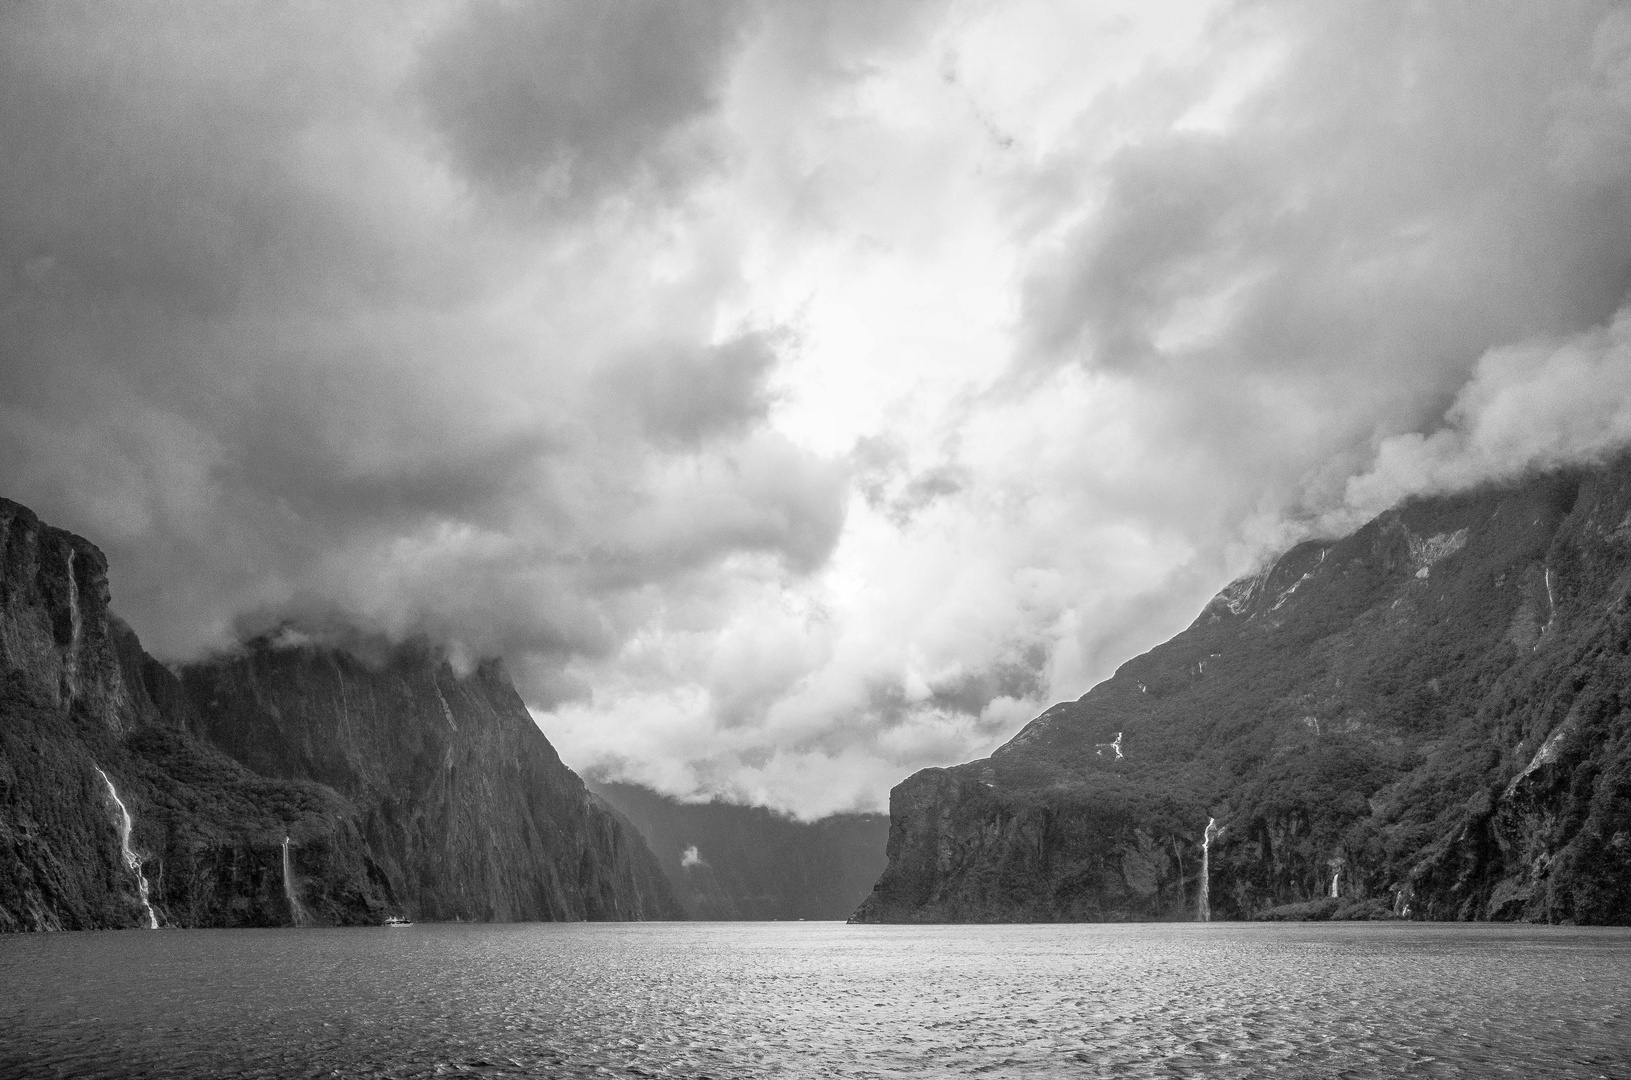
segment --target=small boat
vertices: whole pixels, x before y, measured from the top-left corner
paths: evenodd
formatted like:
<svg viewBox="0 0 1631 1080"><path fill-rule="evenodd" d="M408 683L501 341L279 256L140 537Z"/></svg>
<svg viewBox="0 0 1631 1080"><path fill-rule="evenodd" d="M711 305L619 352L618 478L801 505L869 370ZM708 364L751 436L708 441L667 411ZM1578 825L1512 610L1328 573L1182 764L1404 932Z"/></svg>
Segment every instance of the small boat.
<svg viewBox="0 0 1631 1080"><path fill-rule="evenodd" d="M405 927L413 925L413 921L403 917L394 915L387 918L383 925L386 927Z"/></svg>

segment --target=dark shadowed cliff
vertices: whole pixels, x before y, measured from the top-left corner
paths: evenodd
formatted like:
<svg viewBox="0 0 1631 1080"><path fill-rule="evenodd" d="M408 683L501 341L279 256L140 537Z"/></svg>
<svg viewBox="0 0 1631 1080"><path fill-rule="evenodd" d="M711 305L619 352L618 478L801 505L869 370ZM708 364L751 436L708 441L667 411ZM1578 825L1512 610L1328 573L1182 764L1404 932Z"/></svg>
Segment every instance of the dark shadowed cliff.
<svg viewBox="0 0 1631 1080"><path fill-rule="evenodd" d="M844 919L867 894L886 864L885 847L890 822L883 814L835 814L813 822L801 822L766 808L721 802L683 803L635 784L592 784L593 790L626 815L644 836L692 918L711 920Z"/></svg>
<svg viewBox="0 0 1631 1080"><path fill-rule="evenodd" d="M679 914L665 880L639 838L590 801L577 778L562 766L498 670L486 667L462 679L422 650L404 650L372 669L342 653L258 648L175 675L144 653L135 635L110 612L105 558L89 541L41 523L28 508L0 501L0 930L79 929L143 925L234 926L378 922L392 912L466 918L651 918ZM215 734L266 772L243 765L198 735ZM349 676L340 697L323 696Z"/></svg>
<svg viewBox="0 0 1631 1080"><path fill-rule="evenodd" d="M275 647L261 640L239 655L190 666L182 672L194 730L257 774L280 779L315 781L337 792L357 810L360 829L405 910L417 917L446 920L682 918L653 856L637 832L630 832L596 802L538 729L500 666L488 663L463 676L423 648L401 647L364 661L347 651L300 646Z"/></svg>
<svg viewBox="0 0 1631 1080"><path fill-rule="evenodd" d="M1403 505L1340 541L1302 543L1262 574L1230 585L1184 633L1126 664L1079 700L1052 707L986 760L918 773L892 791L888 870L854 917L862 922L1195 919L1201 886L1202 838L1211 817L1225 830L1210 846L1210 898L1213 917L1398 917L1631 923L1631 459L1610 465Z"/></svg>

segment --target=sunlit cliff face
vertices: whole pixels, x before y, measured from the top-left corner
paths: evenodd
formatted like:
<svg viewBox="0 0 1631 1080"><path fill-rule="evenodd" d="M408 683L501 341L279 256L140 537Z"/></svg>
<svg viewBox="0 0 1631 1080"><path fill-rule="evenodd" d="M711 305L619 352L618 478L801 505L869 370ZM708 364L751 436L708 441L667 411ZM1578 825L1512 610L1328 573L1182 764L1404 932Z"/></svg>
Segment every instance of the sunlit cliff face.
<svg viewBox="0 0 1631 1080"><path fill-rule="evenodd" d="M263 630L431 637L461 663L500 655L569 764L681 793L718 792L810 813L877 805L908 771L983 755L1030 717L1186 624L1220 585L1302 534L1341 531L1395 499L1603 453L1631 437L1631 366L1622 309L1631 254L1631 14L1610 3L1435 5L655 3L236 10L14 4L0 20L0 488L109 551L115 603L159 654L190 658Z"/></svg>

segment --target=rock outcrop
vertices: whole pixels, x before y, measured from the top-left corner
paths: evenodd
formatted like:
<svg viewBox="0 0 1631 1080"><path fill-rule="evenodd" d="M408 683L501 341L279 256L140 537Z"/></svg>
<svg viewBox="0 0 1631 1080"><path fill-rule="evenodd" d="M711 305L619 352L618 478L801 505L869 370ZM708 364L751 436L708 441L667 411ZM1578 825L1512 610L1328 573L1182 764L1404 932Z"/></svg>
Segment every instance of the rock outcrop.
<svg viewBox="0 0 1631 1080"><path fill-rule="evenodd" d="M295 922L376 923L396 911L432 918L676 918L681 910L640 838L598 807L548 746L499 670L489 666L461 679L422 648L398 651L373 668L342 652L257 646L176 674L144 653L135 634L110 611L106 560L90 541L44 524L24 506L0 499L0 931L147 926L272 926ZM323 695L348 673L347 696L324 702ZM442 734L451 718L469 729L457 739ZM247 766L212 744L213 736L253 763ZM126 812L130 823L128 853L120 834ZM437 772L450 759L462 773Z"/></svg>
<svg viewBox="0 0 1631 1080"><path fill-rule="evenodd" d="M916 773L892 792L888 869L854 917L861 922L1194 919L1199 900L1203 834L1210 818L1220 827L1210 851L1210 905L1214 918L1412 917L1626 924L1631 921L1631 458L1613 463L1450 497L1417 500L1390 511L1343 540L1302 543L1264 571L1226 588L1185 632L1125 665L1078 701L1053 706L985 761Z"/></svg>

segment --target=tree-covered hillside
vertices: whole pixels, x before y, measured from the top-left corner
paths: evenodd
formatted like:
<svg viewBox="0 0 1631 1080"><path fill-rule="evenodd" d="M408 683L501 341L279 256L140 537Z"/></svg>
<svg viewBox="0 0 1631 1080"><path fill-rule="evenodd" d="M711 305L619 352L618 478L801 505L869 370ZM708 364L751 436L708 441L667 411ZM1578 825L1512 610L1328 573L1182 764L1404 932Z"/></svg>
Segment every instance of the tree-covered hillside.
<svg viewBox="0 0 1631 1080"><path fill-rule="evenodd" d="M877 921L1194 918L1199 897L1203 833L1212 818L1224 829L1209 853L1213 917L1405 917L1631 922L1631 459L1609 465L1400 506L1343 540L1302 543L1259 574L1224 589L1186 632L1126 664L1079 700L1051 708L985 761L914 775L893 792L889 870L857 917Z"/></svg>

